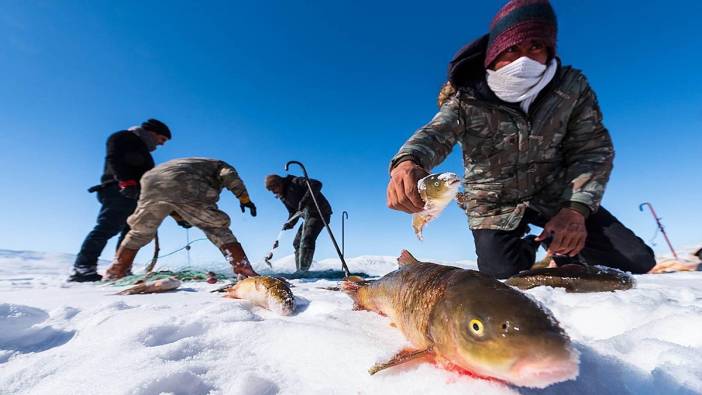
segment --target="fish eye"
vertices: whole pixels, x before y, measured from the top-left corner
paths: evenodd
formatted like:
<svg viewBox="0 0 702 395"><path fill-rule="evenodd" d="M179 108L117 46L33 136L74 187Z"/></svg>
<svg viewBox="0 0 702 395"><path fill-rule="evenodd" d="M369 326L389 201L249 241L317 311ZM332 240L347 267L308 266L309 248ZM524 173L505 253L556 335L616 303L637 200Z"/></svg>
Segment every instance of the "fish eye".
<svg viewBox="0 0 702 395"><path fill-rule="evenodd" d="M472 333L477 336L483 336L484 332L484 326L482 322L480 320L476 319L472 319L469 324L469 328Z"/></svg>
<svg viewBox="0 0 702 395"><path fill-rule="evenodd" d="M439 186L439 182L437 181L435 181L434 184L435 187L438 187Z"/></svg>

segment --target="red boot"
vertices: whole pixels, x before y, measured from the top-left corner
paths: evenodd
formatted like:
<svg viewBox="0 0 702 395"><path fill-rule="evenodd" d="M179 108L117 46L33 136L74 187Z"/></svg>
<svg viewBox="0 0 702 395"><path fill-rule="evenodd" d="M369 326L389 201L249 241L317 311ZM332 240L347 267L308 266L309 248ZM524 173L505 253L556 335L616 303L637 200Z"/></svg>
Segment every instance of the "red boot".
<svg viewBox="0 0 702 395"><path fill-rule="evenodd" d="M234 272L240 279L248 277L258 276L258 273L255 272L250 263L240 243L234 242L223 246L221 249L225 257L232 266Z"/></svg>
<svg viewBox="0 0 702 395"><path fill-rule="evenodd" d="M117 252L115 258L103 277L103 281L117 280L130 274L133 262L139 250L137 249L131 249L124 247L120 247Z"/></svg>

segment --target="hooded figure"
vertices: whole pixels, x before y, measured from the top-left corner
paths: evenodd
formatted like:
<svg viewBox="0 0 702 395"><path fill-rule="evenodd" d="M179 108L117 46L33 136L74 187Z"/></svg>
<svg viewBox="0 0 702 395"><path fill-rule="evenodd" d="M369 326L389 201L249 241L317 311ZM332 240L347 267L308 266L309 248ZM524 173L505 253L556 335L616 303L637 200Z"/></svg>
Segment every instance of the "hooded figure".
<svg viewBox="0 0 702 395"><path fill-rule="evenodd" d="M614 151L609 133L602 122L602 116L595 94L582 72L570 66L564 66L556 55L556 37L557 27L555 13L547 0L514 0L507 3L494 17L488 33L460 50L449 64L448 81L439 94L439 113L427 124L414 133L391 160L391 179L388 186L388 207L412 213L421 211L423 203L416 189L416 182L444 160L457 142L462 147L465 172L463 183L465 192L461 198L475 241L479 270L499 278L505 278L532 267L538 242L548 244L551 255L560 257L561 263L583 260L587 263L605 265L636 273L646 273L655 263L652 250L600 205L612 168ZM528 232L530 223L544 228L535 243L521 238Z"/></svg>

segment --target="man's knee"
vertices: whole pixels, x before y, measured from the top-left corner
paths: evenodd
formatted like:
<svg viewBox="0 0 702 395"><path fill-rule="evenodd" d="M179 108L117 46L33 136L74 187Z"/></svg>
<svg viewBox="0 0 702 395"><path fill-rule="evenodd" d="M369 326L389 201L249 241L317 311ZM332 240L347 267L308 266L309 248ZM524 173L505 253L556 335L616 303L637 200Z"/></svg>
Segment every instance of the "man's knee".
<svg viewBox="0 0 702 395"><path fill-rule="evenodd" d="M635 274L643 274L649 272L656 264L654 251L642 242L640 246L631 251L628 251L624 256L626 260L623 264L627 271L629 271Z"/></svg>
<svg viewBox="0 0 702 395"><path fill-rule="evenodd" d="M121 219L103 220L99 220L95 227L93 229L91 233L94 236L99 237L103 237L108 239L118 234L122 231L126 225L126 218L119 218Z"/></svg>
<svg viewBox="0 0 702 395"><path fill-rule="evenodd" d="M139 249L144 246L150 243L154 239L156 232L155 228L153 231L149 230L148 231L131 229L124 239L120 245L126 248L133 249Z"/></svg>
<svg viewBox="0 0 702 395"><path fill-rule="evenodd" d="M505 279L523 270L529 269L534 262L536 249L524 240L515 232L492 230L475 230L473 231L478 259L478 268L481 273L500 279Z"/></svg>

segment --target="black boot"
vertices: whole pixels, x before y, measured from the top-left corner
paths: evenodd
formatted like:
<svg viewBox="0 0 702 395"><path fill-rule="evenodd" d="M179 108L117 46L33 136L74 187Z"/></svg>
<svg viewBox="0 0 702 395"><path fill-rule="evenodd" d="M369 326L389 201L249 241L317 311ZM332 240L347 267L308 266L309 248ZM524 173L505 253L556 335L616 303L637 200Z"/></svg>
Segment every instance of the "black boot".
<svg viewBox="0 0 702 395"><path fill-rule="evenodd" d="M96 268L83 270L79 269L74 269L73 275L72 273L67 280L69 282L98 282L102 280L102 276L97 273Z"/></svg>
<svg viewBox="0 0 702 395"><path fill-rule="evenodd" d="M309 270L312 263L315 249L307 247L301 247L299 254L299 266L298 270L303 272L307 272Z"/></svg>

